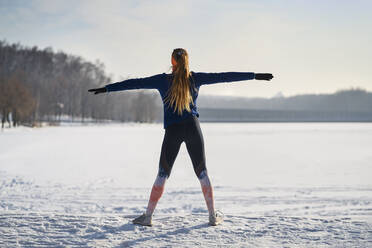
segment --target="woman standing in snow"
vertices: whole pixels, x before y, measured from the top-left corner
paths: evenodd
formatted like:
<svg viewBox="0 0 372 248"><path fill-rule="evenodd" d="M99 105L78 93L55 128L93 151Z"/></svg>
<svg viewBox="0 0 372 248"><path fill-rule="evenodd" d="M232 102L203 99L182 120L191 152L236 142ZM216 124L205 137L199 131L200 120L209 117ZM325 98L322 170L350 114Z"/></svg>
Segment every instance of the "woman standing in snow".
<svg viewBox="0 0 372 248"><path fill-rule="evenodd" d="M164 185L170 174L175 160L182 143L185 142L189 154L191 158L195 173L199 180L209 213L209 224L214 226L220 224L223 220L223 214L219 211L215 211L214 204L213 189L207 171L203 138L198 119L199 115L197 111L196 102L200 86L209 84L247 80L270 80L273 78L272 74L266 73L240 72L207 73L199 72L193 72L189 70L188 55L187 51L181 48L173 49L171 57L172 69L172 73L168 74L164 73L144 78L130 79L120 82L107 85L105 87L88 90L97 94L107 92L136 89L157 89L159 92L163 101L164 117L164 125L165 133L162 145L158 173L152 189L146 212L132 221L133 223L148 226L152 226L152 216L155 208L164 190Z"/></svg>

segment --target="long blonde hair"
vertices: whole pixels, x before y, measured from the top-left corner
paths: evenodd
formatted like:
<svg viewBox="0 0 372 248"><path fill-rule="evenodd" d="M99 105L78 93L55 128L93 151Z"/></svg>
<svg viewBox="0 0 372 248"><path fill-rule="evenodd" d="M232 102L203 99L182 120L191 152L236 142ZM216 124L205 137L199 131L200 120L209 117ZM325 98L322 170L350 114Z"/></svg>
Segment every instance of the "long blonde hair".
<svg viewBox="0 0 372 248"><path fill-rule="evenodd" d="M182 48L175 48L172 53L172 57L176 60L177 64L173 70L172 75L173 73L173 80L166 97L165 100L169 105L174 107L174 112L177 112L181 116L184 109L188 110L186 111L191 112L190 103L193 103L192 95L190 91L190 80L189 82L190 74L188 56L188 54L186 50Z"/></svg>

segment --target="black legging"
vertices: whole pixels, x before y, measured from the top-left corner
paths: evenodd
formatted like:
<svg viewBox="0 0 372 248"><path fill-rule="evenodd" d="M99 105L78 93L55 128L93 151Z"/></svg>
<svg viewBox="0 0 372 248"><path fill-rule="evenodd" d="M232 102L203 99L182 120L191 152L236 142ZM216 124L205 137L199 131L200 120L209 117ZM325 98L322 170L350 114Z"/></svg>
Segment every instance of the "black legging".
<svg viewBox="0 0 372 248"><path fill-rule="evenodd" d="M202 178L206 172L205 157L204 142L198 118L195 116L190 116L190 117L179 123L172 124L166 128L160 156L159 169L158 176L163 177L169 177L175 160L179 151L182 142L185 142L188 152L191 158L194 170L198 178Z"/></svg>

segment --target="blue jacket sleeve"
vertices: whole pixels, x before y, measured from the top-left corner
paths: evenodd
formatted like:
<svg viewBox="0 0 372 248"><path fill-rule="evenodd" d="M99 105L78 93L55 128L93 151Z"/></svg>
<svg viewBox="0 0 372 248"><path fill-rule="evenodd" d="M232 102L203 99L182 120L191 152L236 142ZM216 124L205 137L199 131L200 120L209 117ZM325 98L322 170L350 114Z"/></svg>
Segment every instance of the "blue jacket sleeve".
<svg viewBox="0 0 372 248"><path fill-rule="evenodd" d="M192 75L194 76L196 83L197 84L201 86L202 85L219 83L224 82L231 82L236 81L251 80L255 78L255 73L251 72L228 72L214 73L194 72Z"/></svg>
<svg viewBox="0 0 372 248"><path fill-rule="evenodd" d="M142 78L130 79L124 80L124 81L106 85L105 87L107 90L107 92L116 91L128 90L135 89L159 89L160 86L163 81L164 77L163 77L164 72L163 74L159 74L148 77Z"/></svg>

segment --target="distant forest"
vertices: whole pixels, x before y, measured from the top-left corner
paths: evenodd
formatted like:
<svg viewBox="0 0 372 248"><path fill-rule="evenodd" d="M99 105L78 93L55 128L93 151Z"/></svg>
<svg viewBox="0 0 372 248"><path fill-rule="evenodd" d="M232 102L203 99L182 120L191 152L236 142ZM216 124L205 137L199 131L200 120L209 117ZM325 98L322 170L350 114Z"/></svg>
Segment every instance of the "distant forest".
<svg viewBox="0 0 372 248"><path fill-rule="evenodd" d="M78 56L67 54L61 51L55 52L52 48L40 49L36 47L28 47L17 44L9 44L5 41L0 41L0 116L3 128L7 121L9 126L26 125L36 125L41 122L57 122L61 120L78 121L102 121L111 120L124 121L151 122L158 118L160 106L156 106L158 97L152 93L139 90L135 92L123 92L119 94L104 94L96 96L88 93L87 89L99 87L112 82L111 78L105 73L103 64L97 60L94 64Z"/></svg>
<svg viewBox="0 0 372 248"><path fill-rule="evenodd" d="M5 41L0 41L0 118L2 122L2 128L7 122L9 126L26 125L34 126L42 122L57 123L62 121L95 122L115 121L126 122L161 122L163 117L161 97L155 90L134 90L115 93L96 95L88 94L88 89L103 86L113 81L106 73L103 64L98 61L92 63L78 56L67 54L61 51L55 52L52 48L40 49L36 47L28 47L17 44L10 44ZM258 98L229 97L200 95L198 101L198 106L200 110L200 120L205 121L348 121L372 121L372 93L362 89L339 90L333 94L311 94L288 97Z"/></svg>

